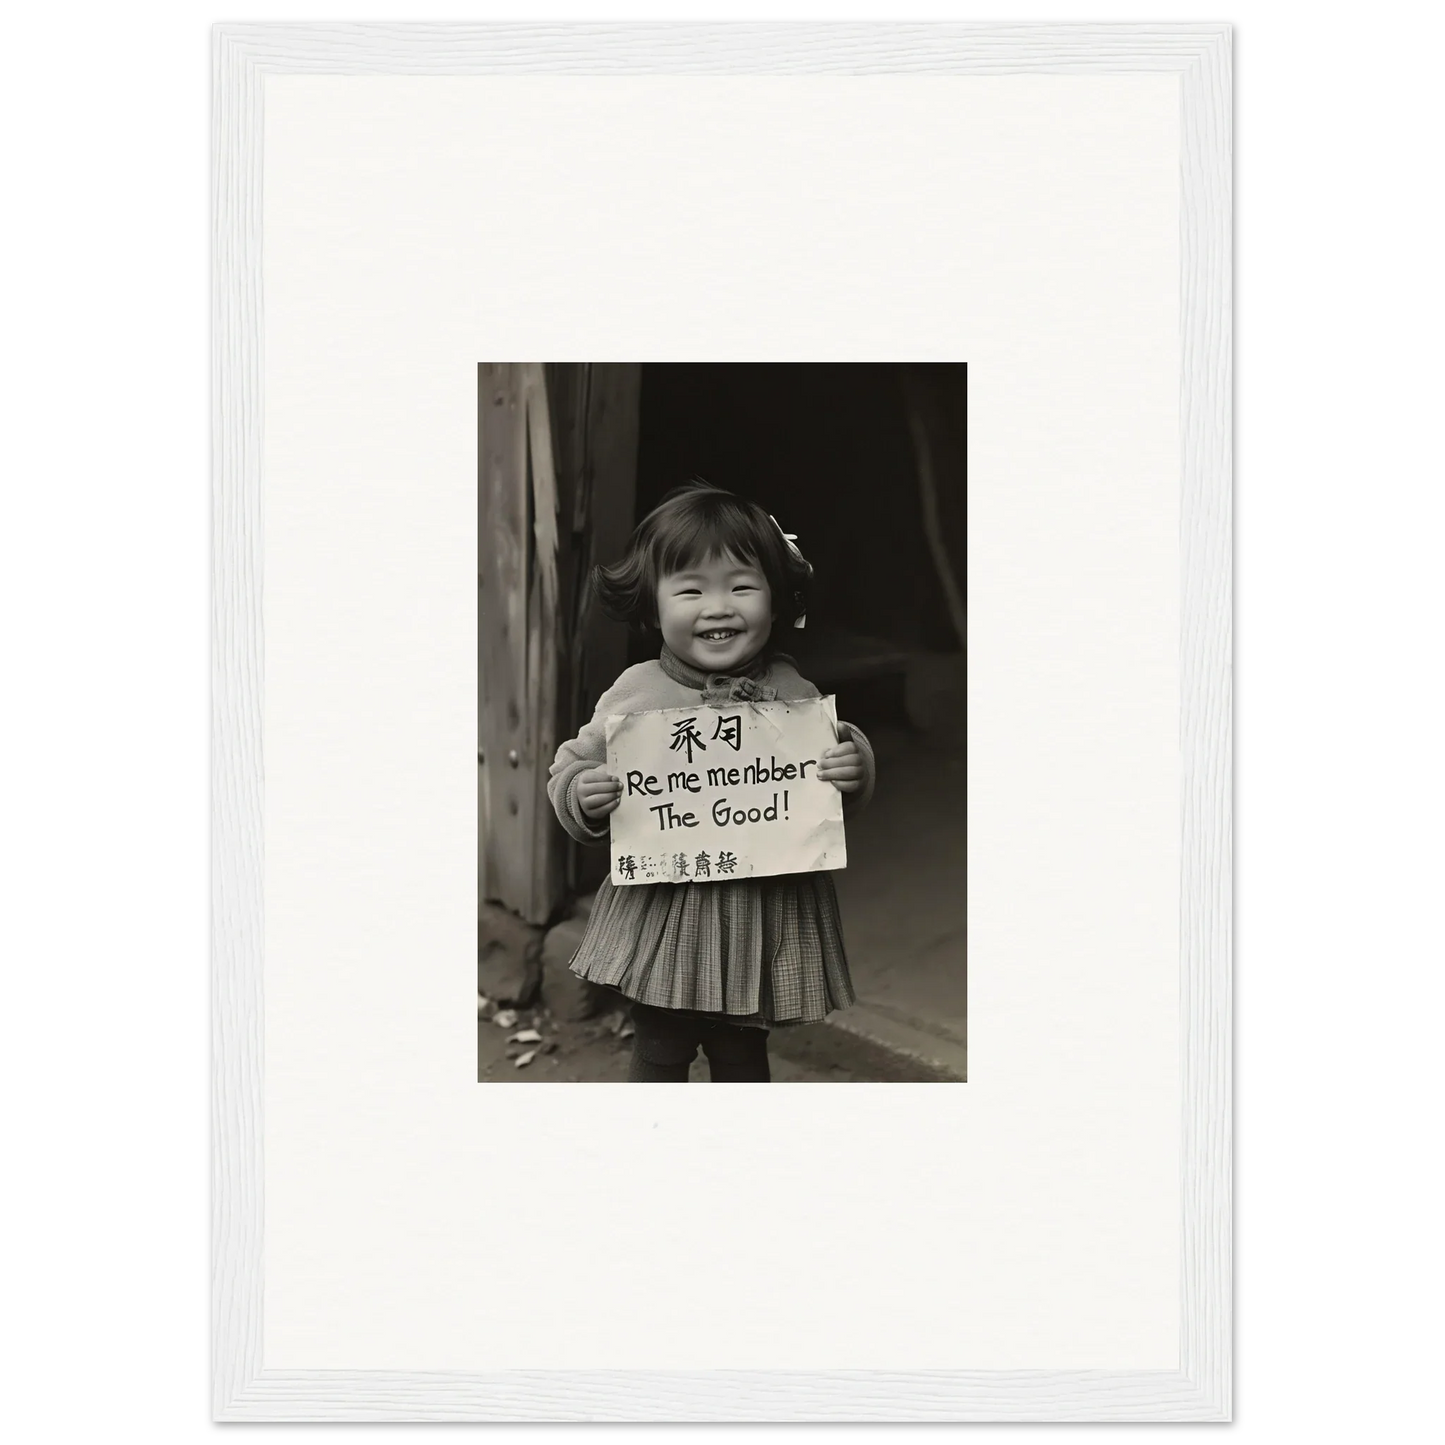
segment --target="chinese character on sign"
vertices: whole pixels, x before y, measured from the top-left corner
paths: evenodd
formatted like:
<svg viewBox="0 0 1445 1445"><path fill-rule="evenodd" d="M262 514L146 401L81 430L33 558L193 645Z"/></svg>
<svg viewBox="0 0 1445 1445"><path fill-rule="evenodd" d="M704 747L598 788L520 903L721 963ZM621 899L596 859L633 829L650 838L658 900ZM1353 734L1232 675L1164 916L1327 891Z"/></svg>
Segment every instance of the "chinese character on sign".
<svg viewBox="0 0 1445 1445"><path fill-rule="evenodd" d="M729 716L719 716L713 736L713 740L720 739L736 751L740 750L741 742L741 714Z"/></svg>
<svg viewBox="0 0 1445 1445"><path fill-rule="evenodd" d="M701 877L710 876L710 861L708 853L704 851L699 853L695 859L694 872L694 877Z"/></svg>
<svg viewBox="0 0 1445 1445"><path fill-rule="evenodd" d="M635 857L628 855L618 859L618 871L620 875L629 880L635 878L637 867Z"/></svg>
<svg viewBox="0 0 1445 1445"><path fill-rule="evenodd" d="M695 727L696 718L687 718L672 725L674 734L669 750L676 751L685 749L688 763L692 763L694 746L700 750L705 750L705 744Z"/></svg>
<svg viewBox="0 0 1445 1445"><path fill-rule="evenodd" d="M716 868L719 873L733 873L737 865L737 858L729 851L723 851L718 856L716 863Z"/></svg>
<svg viewBox="0 0 1445 1445"><path fill-rule="evenodd" d="M688 875L688 860L685 854L679 853L673 856L673 871L675 875L686 878Z"/></svg>

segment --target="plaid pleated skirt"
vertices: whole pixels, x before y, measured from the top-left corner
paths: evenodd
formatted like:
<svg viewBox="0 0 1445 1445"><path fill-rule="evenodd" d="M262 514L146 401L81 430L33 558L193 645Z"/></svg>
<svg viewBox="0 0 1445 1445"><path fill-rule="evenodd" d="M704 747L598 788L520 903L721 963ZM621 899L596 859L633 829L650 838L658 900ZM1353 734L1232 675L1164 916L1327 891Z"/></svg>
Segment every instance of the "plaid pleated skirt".
<svg viewBox="0 0 1445 1445"><path fill-rule="evenodd" d="M835 887L827 871L751 879L615 886L607 879L600 886L584 938L570 965L577 975L653 1007L730 1015L770 1025L813 1023L856 1001L845 952Z"/></svg>

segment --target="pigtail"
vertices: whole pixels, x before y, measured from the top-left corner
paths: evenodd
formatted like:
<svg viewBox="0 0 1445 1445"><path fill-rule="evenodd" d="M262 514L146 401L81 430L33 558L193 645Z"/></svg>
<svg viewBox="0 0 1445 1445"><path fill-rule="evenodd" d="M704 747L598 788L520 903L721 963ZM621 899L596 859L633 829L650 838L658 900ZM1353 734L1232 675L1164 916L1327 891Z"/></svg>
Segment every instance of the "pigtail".
<svg viewBox="0 0 1445 1445"><path fill-rule="evenodd" d="M639 630L644 630L656 619L655 583L644 551L635 545L635 537L624 556L612 565L598 564L590 570L588 582L591 596L605 616Z"/></svg>
<svg viewBox="0 0 1445 1445"><path fill-rule="evenodd" d="M813 569L806 559L797 545L797 534L790 534L785 532L775 516L768 514L770 520L785 544L790 558L795 568L801 570L810 584L813 576ZM804 588L797 588L792 593L795 615L792 622L793 628L800 630L806 628L807 597Z"/></svg>

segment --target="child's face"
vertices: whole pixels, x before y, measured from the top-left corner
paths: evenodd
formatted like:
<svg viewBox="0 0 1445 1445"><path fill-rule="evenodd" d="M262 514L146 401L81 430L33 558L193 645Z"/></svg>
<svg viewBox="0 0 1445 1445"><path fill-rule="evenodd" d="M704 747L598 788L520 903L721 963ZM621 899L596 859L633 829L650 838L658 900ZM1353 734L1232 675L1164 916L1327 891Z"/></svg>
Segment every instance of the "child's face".
<svg viewBox="0 0 1445 1445"><path fill-rule="evenodd" d="M764 573L750 564L725 556L690 565L686 570L660 578L657 597L659 625L665 642L674 654L705 672L731 671L752 659L765 646L772 628L771 594Z"/></svg>

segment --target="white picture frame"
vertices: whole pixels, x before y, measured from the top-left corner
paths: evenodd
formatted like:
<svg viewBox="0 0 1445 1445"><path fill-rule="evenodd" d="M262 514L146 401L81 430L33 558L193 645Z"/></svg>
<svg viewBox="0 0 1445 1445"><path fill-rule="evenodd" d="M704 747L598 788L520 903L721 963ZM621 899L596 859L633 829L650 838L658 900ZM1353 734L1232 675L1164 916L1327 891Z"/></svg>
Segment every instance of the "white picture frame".
<svg viewBox="0 0 1445 1445"><path fill-rule="evenodd" d="M554 25L223 24L214 30L213 735L213 1413L218 1420L1220 1421L1231 1417L1230 935L1231 931L1231 376L1230 27L1221 24ZM433 76L560 73L1176 74L1180 79L1181 627L1180 1103L1180 1367L1161 1371L503 1371L488 1373L265 1369L260 1348L266 1283L263 1182L265 1059L263 988L263 410L262 179L265 78L277 75L346 74Z"/></svg>

